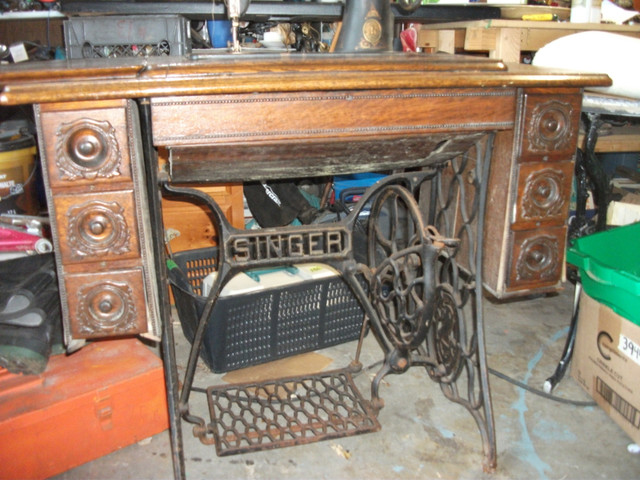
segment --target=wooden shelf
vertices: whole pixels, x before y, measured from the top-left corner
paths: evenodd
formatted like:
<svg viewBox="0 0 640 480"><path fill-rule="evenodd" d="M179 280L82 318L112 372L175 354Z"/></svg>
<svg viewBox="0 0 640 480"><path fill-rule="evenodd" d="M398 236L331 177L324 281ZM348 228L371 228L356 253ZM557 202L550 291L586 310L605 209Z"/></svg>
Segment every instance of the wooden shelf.
<svg viewBox="0 0 640 480"><path fill-rule="evenodd" d="M522 52L536 51L550 42L558 38L583 31L598 30L631 36L640 39L640 25L621 25L577 23L546 21L527 21L503 19L486 20L466 21L422 25L419 31L418 44L421 48L450 53L455 53L459 51L470 52L488 52L490 58L512 63L519 63Z"/></svg>
<svg viewBox="0 0 640 480"><path fill-rule="evenodd" d="M614 127L611 135L599 135L595 149L596 153L630 152L640 151L640 125L635 125L631 126L627 125L622 127ZM579 137L579 146L583 143L584 134L582 132Z"/></svg>

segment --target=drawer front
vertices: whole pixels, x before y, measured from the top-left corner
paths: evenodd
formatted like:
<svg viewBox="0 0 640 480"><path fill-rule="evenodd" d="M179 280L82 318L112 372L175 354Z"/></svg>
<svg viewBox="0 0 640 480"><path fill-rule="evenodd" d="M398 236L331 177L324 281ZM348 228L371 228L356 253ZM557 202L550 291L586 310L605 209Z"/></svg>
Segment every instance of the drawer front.
<svg viewBox="0 0 640 480"><path fill-rule="evenodd" d="M548 158L572 158L576 150L582 98L580 94L558 95L541 95L533 93L525 93L525 107L521 156L523 160L539 160L541 156Z"/></svg>
<svg viewBox="0 0 640 480"><path fill-rule="evenodd" d="M141 257L136 220L136 207L132 191L92 194L58 195L54 200L59 231L60 247L63 262L68 263L121 260Z"/></svg>
<svg viewBox="0 0 640 480"><path fill-rule="evenodd" d="M564 247L566 236L566 227L561 227L512 232L510 242L511 259L508 277L508 289L538 288L546 286L552 286L558 284L562 279L564 259Z"/></svg>
<svg viewBox="0 0 640 480"><path fill-rule="evenodd" d="M143 294L144 288L142 269L133 269L103 273L66 275L65 280L71 333L74 338L91 338L137 334L147 332L145 299Z"/></svg>
<svg viewBox="0 0 640 480"><path fill-rule="evenodd" d="M50 112L43 112L41 122L46 141L47 158L54 160L47 163L50 187L86 186L92 189L98 189L101 184L119 182L132 183L128 143L128 124L126 118L126 111L124 107L93 110Z"/></svg>
<svg viewBox="0 0 640 480"><path fill-rule="evenodd" d="M565 162L528 162L519 164L518 181L518 200L515 204L513 229L524 229L538 227L542 224L556 224L563 225L567 220L574 165L570 160Z"/></svg>

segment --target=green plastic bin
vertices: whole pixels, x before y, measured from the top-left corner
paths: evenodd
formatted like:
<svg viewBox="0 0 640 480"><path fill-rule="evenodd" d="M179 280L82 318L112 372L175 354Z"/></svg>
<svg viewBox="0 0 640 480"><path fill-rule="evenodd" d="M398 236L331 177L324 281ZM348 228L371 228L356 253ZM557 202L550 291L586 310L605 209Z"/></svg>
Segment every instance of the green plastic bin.
<svg viewBox="0 0 640 480"><path fill-rule="evenodd" d="M579 268L581 281L584 291L591 297L608 306L621 316L640 326L640 222L577 239L567 253L567 261Z"/></svg>

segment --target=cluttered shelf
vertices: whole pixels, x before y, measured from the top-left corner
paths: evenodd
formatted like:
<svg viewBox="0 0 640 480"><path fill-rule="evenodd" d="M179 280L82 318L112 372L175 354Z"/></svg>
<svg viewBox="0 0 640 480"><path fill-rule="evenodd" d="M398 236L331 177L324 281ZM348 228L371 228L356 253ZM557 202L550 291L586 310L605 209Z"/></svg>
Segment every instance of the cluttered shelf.
<svg viewBox="0 0 640 480"><path fill-rule="evenodd" d="M640 125L627 124L620 126L614 126L604 133L600 133L595 149L595 153L626 152L633 152L640 151ZM582 144L583 138L583 133L579 138L579 144Z"/></svg>
<svg viewBox="0 0 640 480"><path fill-rule="evenodd" d="M553 40L575 33L595 30L625 35L640 38L640 25L618 25L603 23L579 23L548 21L532 21L503 19L481 20L428 24L422 25L418 34L418 43L423 49L450 53L467 52L488 52L490 58L500 59L506 62L520 62L522 52L535 52Z"/></svg>

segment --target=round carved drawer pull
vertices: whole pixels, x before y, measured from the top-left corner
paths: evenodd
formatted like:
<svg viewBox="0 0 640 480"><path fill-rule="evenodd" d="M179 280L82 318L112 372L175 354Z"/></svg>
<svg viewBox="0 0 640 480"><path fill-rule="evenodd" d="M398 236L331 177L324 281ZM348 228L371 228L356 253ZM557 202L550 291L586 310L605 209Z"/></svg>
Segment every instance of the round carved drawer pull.
<svg viewBox="0 0 640 480"><path fill-rule="evenodd" d="M528 239L523 244L516 265L516 276L518 281L527 280L542 280L553 277L556 270L559 264L559 255L558 242L555 237L547 236L542 236Z"/></svg>
<svg viewBox="0 0 640 480"><path fill-rule="evenodd" d="M133 290L125 282L111 281L106 281L99 283L91 284L79 289L77 294L79 327L82 334L90 335L103 334L127 334L136 328L136 310L134 302Z"/></svg>
<svg viewBox="0 0 640 480"><path fill-rule="evenodd" d="M523 218L528 219L546 217L557 215L561 213L565 204L564 180L562 172L551 168L547 168L530 174L525 181L525 186L521 201L522 213Z"/></svg>
<svg viewBox="0 0 640 480"><path fill-rule="evenodd" d="M531 115L527 135L529 143L534 150L552 151L567 148L571 143L573 139L573 133L571 129L571 120L573 112L573 107L569 104L555 100L536 105Z"/></svg>
<svg viewBox="0 0 640 480"><path fill-rule="evenodd" d="M82 157L86 159L96 158L102 150L101 142L95 141L98 140L94 137L89 137L78 142L77 153L78 151L78 157Z"/></svg>
<svg viewBox="0 0 640 480"><path fill-rule="evenodd" d="M545 130L549 132L557 132L559 129L560 123L556 120L558 119L547 119L544 130Z"/></svg>
<svg viewBox="0 0 640 480"><path fill-rule="evenodd" d="M109 300L103 300L99 305L98 307L99 311L103 313L107 313L111 311L113 308L113 303Z"/></svg>
<svg viewBox="0 0 640 480"><path fill-rule="evenodd" d="M73 162L86 168L95 168L101 165L108 154L108 147L107 140L103 131L86 128L82 128L72 134L67 141L67 145L69 156Z"/></svg>
<svg viewBox="0 0 640 480"><path fill-rule="evenodd" d="M74 255L80 257L88 256L119 255L130 251L130 232L124 216L124 208L116 202L91 201L80 205L71 207L67 213L68 224L67 235L67 241Z"/></svg>
<svg viewBox="0 0 640 480"><path fill-rule="evenodd" d="M89 119L81 119L71 123L63 124L56 133L56 163L63 179L73 180L81 178L86 179L94 179L98 177L107 178L120 175L119 169L121 162L121 158L115 130L109 122Z"/></svg>
<svg viewBox="0 0 640 480"><path fill-rule="evenodd" d="M100 235L104 233L107 228L107 224L108 220L103 217L101 218L92 220L89 225L89 229L92 234L96 235Z"/></svg>
<svg viewBox="0 0 640 480"><path fill-rule="evenodd" d="M542 251L533 250L535 251L530 252L527 258L527 264L530 268L534 269L538 269L544 266L547 260L547 256Z"/></svg>

